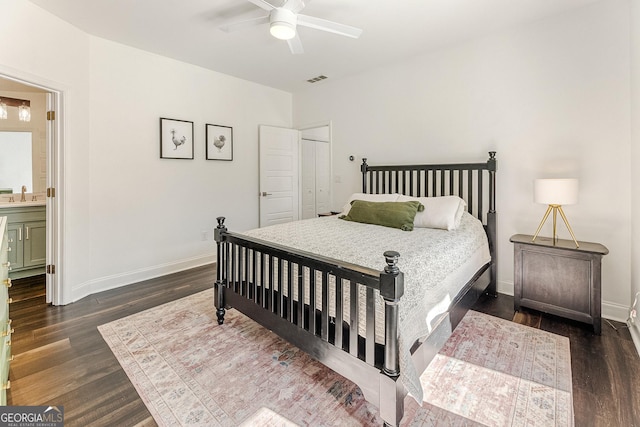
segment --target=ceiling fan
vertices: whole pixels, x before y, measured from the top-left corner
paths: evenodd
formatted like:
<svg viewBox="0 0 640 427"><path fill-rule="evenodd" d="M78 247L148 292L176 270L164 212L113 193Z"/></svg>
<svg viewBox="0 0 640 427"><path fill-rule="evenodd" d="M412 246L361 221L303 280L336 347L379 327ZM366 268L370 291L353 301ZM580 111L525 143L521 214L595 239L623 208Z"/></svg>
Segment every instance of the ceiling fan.
<svg viewBox="0 0 640 427"><path fill-rule="evenodd" d="M287 41L290 49L293 54L300 54L304 53L301 41L296 30L297 25L303 26L353 38L357 38L363 33L361 29L327 20L298 13L312 0L285 0L282 6L278 7L271 4L264 0L247 0L255 5L269 12L266 16L251 19L237 22L221 26L220 29L227 32L238 30L244 28L268 23L270 26L270 33L276 38Z"/></svg>

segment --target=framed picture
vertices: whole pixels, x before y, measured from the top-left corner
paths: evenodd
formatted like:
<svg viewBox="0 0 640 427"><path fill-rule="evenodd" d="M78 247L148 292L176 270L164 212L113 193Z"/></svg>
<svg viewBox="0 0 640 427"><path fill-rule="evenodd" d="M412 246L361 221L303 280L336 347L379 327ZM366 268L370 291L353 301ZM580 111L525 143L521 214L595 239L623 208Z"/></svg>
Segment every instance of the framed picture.
<svg viewBox="0 0 640 427"><path fill-rule="evenodd" d="M194 136L193 122L189 121L179 120L164 118L160 118L160 158L173 159L194 159Z"/></svg>
<svg viewBox="0 0 640 427"><path fill-rule="evenodd" d="M224 160L229 161L233 160L233 132L232 127L218 125L206 124L206 160Z"/></svg>

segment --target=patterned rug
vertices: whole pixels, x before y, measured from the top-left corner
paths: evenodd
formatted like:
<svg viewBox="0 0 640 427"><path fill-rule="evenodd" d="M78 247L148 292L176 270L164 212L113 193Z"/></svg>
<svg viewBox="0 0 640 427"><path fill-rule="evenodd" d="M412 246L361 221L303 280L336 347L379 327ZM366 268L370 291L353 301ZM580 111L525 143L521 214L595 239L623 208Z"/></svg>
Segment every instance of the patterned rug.
<svg viewBox="0 0 640 427"><path fill-rule="evenodd" d="M117 358L159 426L225 426L248 425L273 426L381 426L376 407L365 401L360 391L354 384L330 370L235 310L228 310L223 327L216 324L212 289L100 326L99 330ZM421 407L409 396L405 401L404 426L573 426L573 411L569 343L567 338L479 313L470 311L421 377L425 398Z"/></svg>

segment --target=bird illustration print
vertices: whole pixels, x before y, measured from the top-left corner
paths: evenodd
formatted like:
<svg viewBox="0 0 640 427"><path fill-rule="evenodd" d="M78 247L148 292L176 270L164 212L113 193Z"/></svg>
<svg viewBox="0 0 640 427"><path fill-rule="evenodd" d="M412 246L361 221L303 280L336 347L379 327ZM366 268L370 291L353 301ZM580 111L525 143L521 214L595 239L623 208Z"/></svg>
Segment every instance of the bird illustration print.
<svg viewBox="0 0 640 427"><path fill-rule="evenodd" d="M221 152L221 150L224 146L226 141L226 137L223 135L221 135L214 139L213 145L218 149L218 152Z"/></svg>
<svg viewBox="0 0 640 427"><path fill-rule="evenodd" d="M176 135L176 130L171 128L172 140L175 146L174 150L178 150L176 149L181 145L185 144L186 140L186 136L183 136L179 139L176 138L175 133Z"/></svg>

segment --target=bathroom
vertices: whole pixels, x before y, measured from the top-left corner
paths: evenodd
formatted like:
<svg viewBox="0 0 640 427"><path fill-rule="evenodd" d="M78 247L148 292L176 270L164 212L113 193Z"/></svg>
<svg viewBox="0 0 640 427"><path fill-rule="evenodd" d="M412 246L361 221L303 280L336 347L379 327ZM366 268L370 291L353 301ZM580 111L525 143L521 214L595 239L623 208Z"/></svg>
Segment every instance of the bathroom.
<svg viewBox="0 0 640 427"><path fill-rule="evenodd" d="M9 261L11 263L9 275L11 279L42 276L43 284L46 262L46 197L47 175L47 125L46 114L47 92L36 87L29 86L4 78L0 78L0 215L8 218L9 245L11 249ZM28 114L22 110L21 106L28 106Z"/></svg>

